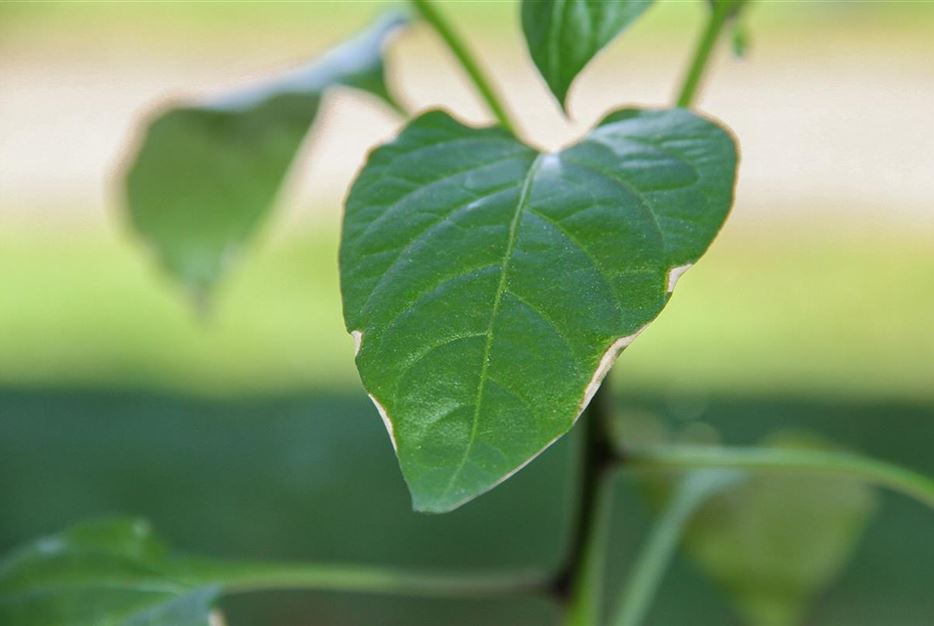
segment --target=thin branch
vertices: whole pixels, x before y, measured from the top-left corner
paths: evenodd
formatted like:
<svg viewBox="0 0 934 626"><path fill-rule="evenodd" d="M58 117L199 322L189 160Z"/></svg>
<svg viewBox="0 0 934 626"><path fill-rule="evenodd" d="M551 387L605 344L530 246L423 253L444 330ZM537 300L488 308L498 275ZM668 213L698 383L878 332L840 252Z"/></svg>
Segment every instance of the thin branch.
<svg viewBox="0 0 934 626"><path fill-rule="evenodd" d="M626 468L677 469L717 468L726 469L730 468L750 471L795 472L815 472L854 477L870 484L887 488L912 498L934 509L934 480L917 472L888 463L856 454L843 452L780 448L724 447L663 445L625 451Z"/></svg>
<svg viewBox="0 0 934 626"><path fill-rule="evenodd" d="M387 567L347 565L225 562L212 560L186 559L177 564L177 576L187 584L220 584L225 594L231 594L274 589L279 590L286 589L353 592L420 597L475 597L508 596L525 592L541 592L546 590L549 579L547 573L533 572L495 572L457 573Z"/></svg>
<svg viewBox="0 0 934 626"><path fill-rule="evenodd" d="M690 474L681 481L653 529L645 545L635 561L620 593L612 626L641 626L656 594L667 568L677 549L684 529L696 510L711 496L718 491L735 483L742 476L736 472L709 470Z"/></svg>
<svg viewBox="0 0 934 626"><path fill-rule="evenodd" d="M515 126L511 121L506 109L489 80L479 65L472 56L464 43L446 20L429 0L410 0L413 5L422 16L435 30L458 60L463 68L470 78L483 99L502 127L512 134L516 134Z"/></svg>
<svg viewBox="0 0 934 626"><path fill-rule="evenodd" d="M603 598L607 548L611 527L611 513L615 471L614 453L607 438L607 425L613 410L612 397L607 378L592 399L582 418L583 435L577 516L573 533L573 542L568 561L555 586L558 595L566 604L565 626L599 626Z"/></svg>
<svg viewBox="0 0 934 626"><path fill-rule="evenodd" d="M699 38L693 53L692 60L677 98L677 106L686 108L691 107L696 95L723 27L727 21L736 0L717 0L709 14L707 23Z"/></svg>
<svg viewBox="0 0 934 626"><path fill-rule="evenodd" d="M601 622L600 616L603 600L607 547L610 535L615 471L607 470L598 478L597 492L590 524L586 531L586 543L583 550L579 568L577 569L567 606L564 626L598 626Z"/></svg>

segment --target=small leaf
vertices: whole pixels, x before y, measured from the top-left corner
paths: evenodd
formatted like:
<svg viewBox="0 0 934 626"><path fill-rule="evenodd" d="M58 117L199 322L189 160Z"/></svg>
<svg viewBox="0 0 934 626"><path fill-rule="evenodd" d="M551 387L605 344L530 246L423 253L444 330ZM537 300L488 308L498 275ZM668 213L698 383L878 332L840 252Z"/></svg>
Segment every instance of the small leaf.
<svg viewBox="0 0 934 626"><path fill-rule="evenodd" d="M651 5L652 0L523 0L521 12L522 25L529 51L534 62L551 90L565 109L568 89L577 75L602 48L608 44Z"/></svg>
<svg viewBox="0 0 934 626"><path fill-rule="evenodd" d="M414 120L395 141L375 151L352 188L346 207L340 257L345 323L358 340L357 365L364 384L385 419L417 510L449 511L500 483L570 429L619 353L663 308L678 276L705 252L731 207L736 163L736 149L729 135L713 123L682 109L662 111L623 110L609 116L581 142L557 154L540 154L499 128L469 129L442 112L430 112Z"/></svg>
<svg viewBox="0 0 934 626"><path fill-rule="evenodd" d="M404 24L407 18L395 13L384 18L364 32L315 61L265 83L231 93L210 102L168 108L157 114L146 130L126 177L126 201L133 226L153 249L161 263L200 303L256 230L274 200L287 171L317 113L322 95L332 86L343 85L364 89L392 103L383 79L382 49L388 38Z"/></svg>
<svg viewBox="0 0 934 626"><path fill-rule="evenodd" d="M183 582L161 544L151 534L147 524L133 520L112 520L82 524L60 534L42 539L19 550L0 562L0 624L25 626L209 626L211 609L219 594L218 585L190 585Z"/></svg>
<svg viewBox="0 0 934 626"><path fill-rule="evenodd" d="M745 24L741 22L737 22L733 27L731 41L734 56L741 59L746 57L749 47L749 37L747 28Z"/></svg>
<svg viewBox="0 0 934 626"><path fill-rule="evenodd" d="M711 499L691 522L686 537L687 550L703 571L724 588L749 626L795 626L800 623L815 596L826 588L842 570L855 549L876 506L875 492L864 484L843 478L801 475L797 476L754 474L738 486ZM769 445L788 447L827 448L820 441L811 436L783 434L770 440Z"/></svg>

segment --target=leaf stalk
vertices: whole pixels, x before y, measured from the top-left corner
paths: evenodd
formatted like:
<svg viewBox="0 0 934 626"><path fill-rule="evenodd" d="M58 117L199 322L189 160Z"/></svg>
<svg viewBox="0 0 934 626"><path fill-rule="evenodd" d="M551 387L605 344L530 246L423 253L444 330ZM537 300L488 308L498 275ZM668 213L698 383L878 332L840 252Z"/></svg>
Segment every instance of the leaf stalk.
<svg viewBox="0 0 934 626"><path fill-rule="evenodd" d="M672 469L683 470L705 468L734 469L759 472L813 472L852 477L873 485L886 488L914 499L934 510L934 479L905 468L854 453L818 450L744 447L718 447L679 445L663 445L629 450L625 452L626 468L639 469Z"/></svg>
<svg viewBox="0 0 934 626"><path fill-rule="evenodd" d="M718 0L713 3L713 9L710 11L706 25L695 47L690 64L677 97L677 106L687 108L692 106L707 69L712 54L723 28L730 16L736 0Z"/></svg>
<svg viewBox="0 0 934 626"><path fill-rule="evenodd" d="M469 51L464 42L430 0L409 0L418 12L433 28L458 60L462 67L473 83L482 98L501 126L511 134L516 136L516 127L512 122L505 106L498 95L491 82Z"/></svg>
<svg viewBox="0 0 934 626"><path fill-rule="evenodd" d="M453 573L388 567L303 563L230 562L195 559L187 559L179 564L179 578L190 585L220 584L225 594L232 594L270 590L295 589L325 591L360 592L387 595L442 598L507 596L519 593L541 591L548 582L548 574L535 572L497 572Z"/></svg>
<svg viewBox="0 0 934 626"><path fill-rule="evenodd" d="M612 397L608 386L609 380L605 379L582 416L583 438L577 511L571 550L567 564L556 580L555 588L559 599L565 603L564 626L598 626L601 622L607 547L611 530L612 505L616 467L614 452L609 442L606 428L613 411Z"/></svg>
<svg viewBox="0 0 934 626"><path fill-rule="evenodd" d="M686 526L699 507L716 492L735 483L742 474L710 470L691 474L684 478L678 485L635 561L620 593L612 626L642 626L668 566L675 554Z"/></svg>

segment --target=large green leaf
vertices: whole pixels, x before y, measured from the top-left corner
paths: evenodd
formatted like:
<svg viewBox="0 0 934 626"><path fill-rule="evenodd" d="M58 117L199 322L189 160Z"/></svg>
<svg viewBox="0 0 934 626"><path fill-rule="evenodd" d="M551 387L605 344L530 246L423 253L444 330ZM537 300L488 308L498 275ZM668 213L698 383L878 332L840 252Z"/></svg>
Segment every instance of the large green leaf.
<svg viewBox="0 0 934 626"><path fill-rule="evenodd" d="M390 14L359 35L314 61L267 82L234 92L212 101L182 106L173 106L158 113L147 128L126 176L126 201L134 227L154 251L162 265L195 296L202 299L257 228L273 202L290 165L317 114L322 95L332 86L343 85L364 89L392 103L383 79L382 49L387 40L407 19L399 13Z"/></svg>
<svg viewBox="0 0 934 626"><path fill-rule="evenodd" d="M678 276L704 253L730 210L737 155L731 137L718 126L685 110L648 111L624 110L610 115L581 142L557 154L540 154L498 128L469 129L442 112L430 112L413 121L395 141L375 151L353 187L347 203L340 256L345 322L358 341L357 365L365 386L384 417L417 510L449 511L501 482L571 428L620 351L663 309Z"/></svg>
<svg viewBox="0 0 934 626"><path fill-rule="evenodd" d="M529 51L533 60L553 93L565 108L568 90L577 75L598 52L618 35L651 5L652 0L523 0L521 12L522 25Z"/></svg>
<svg viewBox="0 0 934 626"><path fill-rule="evenodd" d="M220 593L217 585L189 585L182 581L160 543L154 539L144 521L114 520L83 524L62 533L42 539L17 551L0 562L0 624L22 626L209 626L212 606Z"/></svg>
<svg viewBox="0 0 934 626"><path fill-rule="evenodd" d="M797 626L810 608L815 597L839 575L855 550L876 507L875 492L865 484L847 478L801 475L752 475L737 486L710 499L690 524L686 534L686 548L703 571L725 588L748 626ZM771 436L767 444L774 446L822 449L828 446L812 435L784 433Z"/></svg>

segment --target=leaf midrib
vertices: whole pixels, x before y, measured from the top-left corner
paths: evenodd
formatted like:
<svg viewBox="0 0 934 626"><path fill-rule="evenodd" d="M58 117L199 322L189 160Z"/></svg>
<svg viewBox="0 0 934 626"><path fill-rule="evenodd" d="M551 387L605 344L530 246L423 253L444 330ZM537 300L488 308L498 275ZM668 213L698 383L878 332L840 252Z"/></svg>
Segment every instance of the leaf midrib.
<svg viewBox="0 0 934 626"><path fill-rule="evenodd" d="M442 498L446 498L462 472L468 460L476 439L482 400L487 378L493 339L493 330L503 296L507 288L507 276L510 262L518 234L518 228L524 211L528 205L531 188L536 174L545 155L539 154L531 164L527 172L516 208L510 224L506 248L501 265L500 279L495 294L489 323L485 334L486 338L474 407L471 426L471 432L463 456L453 472L443 493Z"/></svg>

